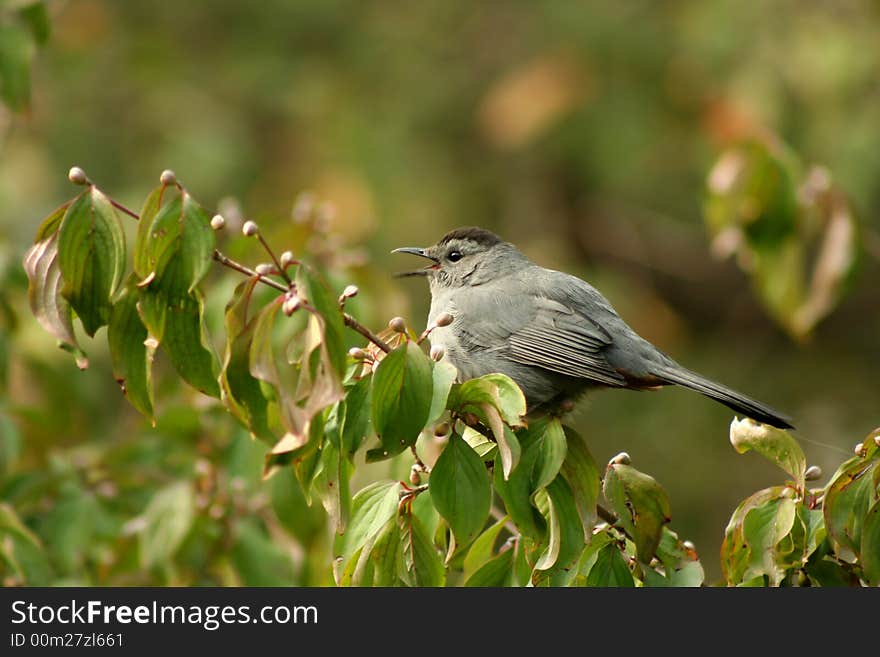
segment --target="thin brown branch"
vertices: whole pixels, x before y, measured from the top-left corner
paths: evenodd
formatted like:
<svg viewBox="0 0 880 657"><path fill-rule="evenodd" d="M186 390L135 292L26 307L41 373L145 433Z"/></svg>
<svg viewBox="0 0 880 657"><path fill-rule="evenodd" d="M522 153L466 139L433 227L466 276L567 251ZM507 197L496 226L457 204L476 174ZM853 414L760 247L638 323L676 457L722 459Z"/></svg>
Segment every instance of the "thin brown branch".
<svg viewBox="0 0 880 657"><path fill-rule="evenodd" d="M615 525L617 518L614 513L610 511L601 505L597 503L597 516L610 525Z"/></svg>
<svg viewBox="0 0 880 657"><path fill-rule="evenodd" d="M282 292L288 292L293 283L271 249L262 236L258 233L259 240L272 259L276 267L284 278L288 285L285 285L265 276L246 266L231 259L215 248L213 254L213 259L220 264L250 277L257 277L260 282ZM350 314L343 312L343 317L345 325L354 330L381 349L387 354L392 350L387 343L361 324ZM140 219L139 215L116 201L108 197L113 206L136 220Z"/></svg>
<svg viewBox="0 0 880 657"><path fill-rule="evenodd" d="M520 536L519 530L508 516L504 524L505 529L513 536L518 537ZM493 506L490 509L490 515L494 518L499 521L508 515L500 508Z"/></svg>
<svg viewBox="0 0 880 657"><path fill-rule="evenodd" d="M354 317L347 313L343 312L343 316L345 325L359 333L386 353L390 353L391 349L387 343L357 321Z"/></svg>
<svg viewBox="0 0 880 657"><path fill-rule="evenodd" d="M273 250L263 236L261 232L257 232L257 237L260 243L273 262L276 268L280 273L289 287L293 286L293 282L276 256Z"/></svg>
<svg viewBox="0 0 880 657"><path fill-rule="evenodd" d="M257 277L259 281L282 292L288 292L288 287L270 278L263 276L257 272L227 257L218 250L214 249L213 259L222 265L246 275L250 277Z"/></svg>
<svg viewBox="0 0 880 657"><path fill-rule="evenodd" d="M138 214L126 207L121 204L108 196L111 205L122 212L139 221L140 218Z"/></svg>

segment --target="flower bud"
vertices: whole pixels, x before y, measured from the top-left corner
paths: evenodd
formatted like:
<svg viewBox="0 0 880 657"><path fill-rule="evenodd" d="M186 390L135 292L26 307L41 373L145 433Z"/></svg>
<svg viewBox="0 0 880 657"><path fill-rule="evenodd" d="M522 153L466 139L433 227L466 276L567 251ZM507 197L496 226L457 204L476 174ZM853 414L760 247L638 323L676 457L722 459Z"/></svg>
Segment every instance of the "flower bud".
<svg viewBox="0 0 880 657"><path fill-rule="evenodd" d="M274 270L273 265L266 263L261 263L256 266L255 271L262 276L266 276L272 274Z"/></svg>
<svg viewBox="0 0 880 657"><path fill-rule="evenodd" d="M363 349L358 347L352 347L348 352L350 357L356 360L365 360L368 356L367 352Z"/></svg>
<svg viewBox="0 0 880 657"><path fill-rule="evenodd" d="M430 352L430 358L436 362L441 360L445 354L445 348L441 345L432 345Z"/></svg>
<svg viewBox="0 0 880 657"><path fill-rule="evenodd" d="M280 265L285 269L291 265L294 260L293 252L286 250L281 254L280 259Z"/></svg>
<svg viewBox="0 0 880 657"><path fill-rule="evenodd" d="M291 296L286 298L282 305L282 312L288 317L292 315L297 309L300 305L301 301L300 297L296 296Z"/></svg>
<svg viewBox="0 0 880 657"><path fill-rule="evenodd" d="M74 166L69 171L68 177L71 183L78 185L85 185L89 184L89 180L84 170L80 167Z"/></svg>
<svg viewBox="0 0 880 657"><path fill-rule="evenodd" d="M866 453L865 445L860 442L855 445L854 450L854 454L859 457L864 457Z"/></svg>
<svg viewBox="0 0 880 657"><path fill-rule="evenodd" d="M436 318L434 324L438 327L444 327L449 325L453 322L454 318L451 314L447 312L443 312Z"/></svg>
<svg viewBox="0 0 880 657"><path fill-rule="evenodd" d="M359 289L356 285L349 285L345 287L342 293L342 297L346 298L351 298L357 296Z"/></svg>
<svg viewBox="0 0 880 657"><path fill-rule="evenodd" d="M626 452L621 452L611 459L610 463L617 465L631 465L631 459L630 455Z"/></svg>
<svg viewBox="0 0 880 657"><path fill-rule="evenodd" d="M694 551L696 550L695 545L692 541L688 540L684 540L682 544L684 548L690 551Z"/></svg>
<svg viewBox="0 0 880 657"><path fill-rule="evenodd" d="M249 237L257 235L259 233L259 229L256 223L248 219L243 225L242 230L243 235Z"/></svg>
<svg viewBox="0 0 880 657"><path fill-rule="evenodd" d="M390 329L398 333L406 333L406 325L405 320L401 317L395 317L390 320L388 325Z"/></svg>
<svg viewBox="0 0 880 657"><path fill-rule="evenodd" d="M315 203L315 195L310 192L302 192L295 200L292 212L292 218L297 223L303 223L309 219L313 211Z"/></svg>
<svg viewBox="0 0 880 657"><path fill-rule="evenodd" d="M175 172L169 169L166 169L161 173L160 178L160 183L163 185L172 185L177 182Z"/></svg>
<svg viewBox="0 0 880 657"><path fill-rule="evenodd" d="M410 484L414 486L419 486L421 483L421 473L417 466L414 465L411 469L409 479Z"/></svg>
<svg viewBox="0 0 880 657"><path fill-rule="evenodd" d="M804 477L806 481L814 481L820 479L822 476L822 471L819 466L813 465L806 469Z"/></svg>
<svg viewBox="0 0 880 657"><path fill-rule="evenodd" d="M213 230L220 230L224 228L226 223L224 217L219 214L215 214L210 221L210 225Z"/></svg>

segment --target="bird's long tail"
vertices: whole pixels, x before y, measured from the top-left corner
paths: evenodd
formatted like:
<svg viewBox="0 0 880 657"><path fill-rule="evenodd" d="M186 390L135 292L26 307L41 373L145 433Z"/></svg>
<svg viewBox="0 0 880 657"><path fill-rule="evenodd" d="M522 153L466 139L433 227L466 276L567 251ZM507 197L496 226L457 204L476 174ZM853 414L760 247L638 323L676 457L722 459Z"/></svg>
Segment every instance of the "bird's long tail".
<svg viewBox="0 0 880 657"><path fill-rule="evenodd" d="M784 414L762 403L750 398L745 395L684 368L679 366L666 367L655 373L660 378L670 383L680 385L698 392L725 405L734 410L760 422L782 429L793 429L792 420Z"/></svg>

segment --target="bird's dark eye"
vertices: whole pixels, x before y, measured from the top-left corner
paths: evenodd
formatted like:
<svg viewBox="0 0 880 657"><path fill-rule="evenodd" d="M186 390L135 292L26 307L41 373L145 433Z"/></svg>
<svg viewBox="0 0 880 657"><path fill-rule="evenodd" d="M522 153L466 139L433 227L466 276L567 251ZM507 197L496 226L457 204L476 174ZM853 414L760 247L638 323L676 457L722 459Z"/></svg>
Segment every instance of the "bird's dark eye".
<svg viewBox="0 0 880 657"><path fill-rule="evenodd" d="M452 262L456 262L460 260L463 256L461 252L457 250L452 250L447 254L447 259Z"/></svg>

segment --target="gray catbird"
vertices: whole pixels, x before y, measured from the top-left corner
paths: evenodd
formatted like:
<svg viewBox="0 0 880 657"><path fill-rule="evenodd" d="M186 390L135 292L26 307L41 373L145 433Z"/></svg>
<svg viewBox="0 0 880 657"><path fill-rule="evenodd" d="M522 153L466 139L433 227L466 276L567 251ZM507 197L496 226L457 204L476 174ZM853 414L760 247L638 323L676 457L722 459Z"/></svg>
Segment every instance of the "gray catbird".
<svg viewBox="0 0 880 657"><path fill-rule="evenodd" d="M789 418L768 406L684 368L633 331L594 287L574 276L538 266L513 246L489 231L473 226L450 231L436 245L426 248L404 247L393 251L418 255L433 261L428 267L401 275L427 275L432 296L429 325L444 311L454 316L451 325L436 328L431 335L432 345L441 345L463 380L498 371L511 377L523 390L530 410L541 409L556 412L594 386L642 390L672 384L688 387L753 419L780 428L793 428Z"/></svg>

